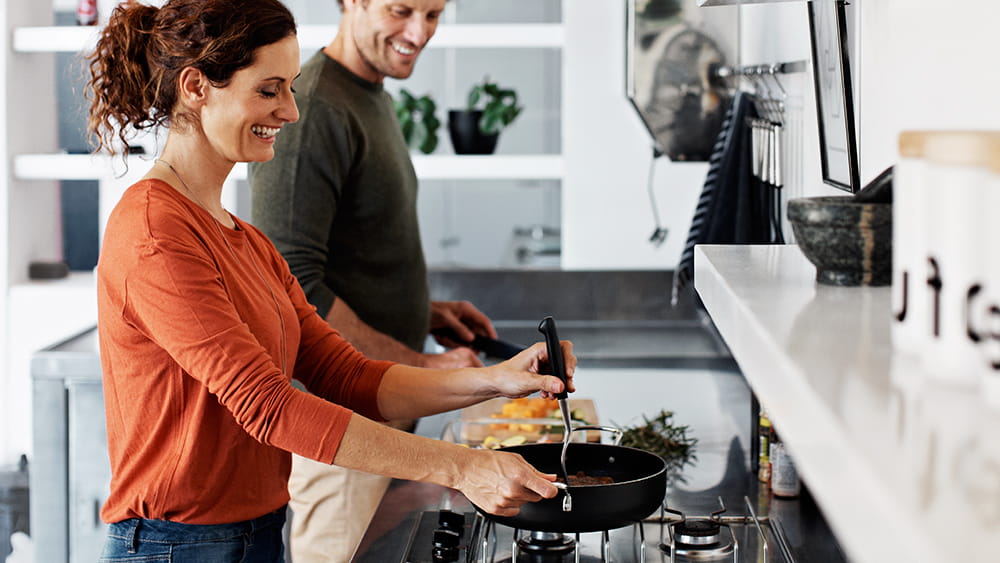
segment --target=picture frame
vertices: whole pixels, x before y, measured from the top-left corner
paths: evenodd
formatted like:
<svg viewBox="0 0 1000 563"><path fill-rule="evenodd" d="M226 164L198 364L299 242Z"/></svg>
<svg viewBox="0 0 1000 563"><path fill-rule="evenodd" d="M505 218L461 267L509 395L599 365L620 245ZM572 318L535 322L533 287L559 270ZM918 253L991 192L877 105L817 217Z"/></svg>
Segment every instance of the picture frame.
<svg viewBox="0 0 1000 563"><path fill-rule="evenodd" d="M859 162L854 118L853 95L845 10L846 0L811 0L808 4L808 10L820 149L823 181L827 184L852 193L859 190Z"/></svg>

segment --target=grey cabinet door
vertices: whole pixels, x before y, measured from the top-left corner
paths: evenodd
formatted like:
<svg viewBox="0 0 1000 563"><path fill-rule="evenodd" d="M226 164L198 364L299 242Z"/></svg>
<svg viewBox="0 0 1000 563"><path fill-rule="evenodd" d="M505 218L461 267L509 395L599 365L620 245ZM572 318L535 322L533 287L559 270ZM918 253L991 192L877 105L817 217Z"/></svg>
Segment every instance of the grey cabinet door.
<svg viewBox="0 0 1000 563"><path fill-rule="evenodd" d="M69 529L70 563L91 563L99 559L106 536L107 527L100 519L100 509L109 494L110 466L108 457L102 385L98 381L77 382L70 380L67 384L68 399Z"/></svg>

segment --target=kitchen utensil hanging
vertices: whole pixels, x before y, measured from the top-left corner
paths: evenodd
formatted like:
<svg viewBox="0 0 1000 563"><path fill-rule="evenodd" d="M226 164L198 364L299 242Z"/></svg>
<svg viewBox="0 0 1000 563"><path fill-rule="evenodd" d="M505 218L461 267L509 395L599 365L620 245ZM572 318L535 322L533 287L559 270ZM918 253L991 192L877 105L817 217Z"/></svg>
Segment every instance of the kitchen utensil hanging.
<svg viewBox="0 0 1000 563"><path fill-rule="evenodd" d="M768 65L754 65L739 67L720 67L716 72L720 78L746 77L749 86L757 116L746 119L750 132L750 143L751 173L760 186L764 201L761 211L766 215L773 243L784 243L782 223L781 200L781 190L784 184L783 178L784 114L787 95L777 75L807 70L806 61L798 61ZM775 87L769 84L769 79Z"/></svg>

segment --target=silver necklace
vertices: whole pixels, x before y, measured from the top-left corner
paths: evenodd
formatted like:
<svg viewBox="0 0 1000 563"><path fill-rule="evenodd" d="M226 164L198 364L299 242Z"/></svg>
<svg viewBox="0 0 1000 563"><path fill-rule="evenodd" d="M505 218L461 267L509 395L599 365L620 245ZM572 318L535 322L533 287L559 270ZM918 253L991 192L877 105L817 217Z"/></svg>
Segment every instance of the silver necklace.
<svg viewBox="0 0 1000 563"><path fill-rule="evenodd" d="M161 163L165 165L179 181L186 192L191 196L192 200L215 217L215 215L209 208L188 185L184 179L170 163L160 158L156 158L153 163ZM228 214L224 207L223 212Z"/></svg>
<svg viewBox="0 0 1000 563"><path fill-rule="evenodd" d="M252 251L248 251L254 269L261 280L267 288L272 299L280 325L282 373L287 374L286 357L286 334L284 320L274 291L262 272ZM208 208L197 196L173 166L168 162L160 158L156 158L153 163L163 163L179 181L195 203L213 215L213 223L231 254L238 263L243 263L231 245L226 235L222 230L219 222Z"/></svg>

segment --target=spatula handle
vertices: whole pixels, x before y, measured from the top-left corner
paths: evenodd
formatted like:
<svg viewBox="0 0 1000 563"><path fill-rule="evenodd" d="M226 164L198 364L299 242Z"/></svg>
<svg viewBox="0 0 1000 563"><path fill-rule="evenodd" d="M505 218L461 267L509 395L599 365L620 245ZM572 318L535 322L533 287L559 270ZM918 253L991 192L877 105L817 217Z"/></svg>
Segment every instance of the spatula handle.
<svg viewBox="0 0 1000 563"><path fill-rule="evenodd" d="M548 360L551 370L551 374L562 380L564 384L564 390L555 396L556 399L563 400L567 398L568 394L566 390L567 384L567 377L564 360L558 335L554 319L550 316L546 316L541 322L539 326L539 330L545 337L548 355Z"/></svg>

